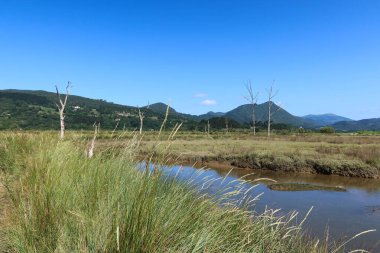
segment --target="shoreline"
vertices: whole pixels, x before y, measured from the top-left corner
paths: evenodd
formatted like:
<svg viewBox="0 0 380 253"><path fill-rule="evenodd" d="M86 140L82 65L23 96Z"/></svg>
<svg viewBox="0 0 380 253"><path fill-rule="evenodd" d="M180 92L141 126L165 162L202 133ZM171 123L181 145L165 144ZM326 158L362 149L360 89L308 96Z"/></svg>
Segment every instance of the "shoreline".
<svg viewBox="0 0 380 253"><path fill-rule="evenodd" d="M197 168L209 167L224 170L237 169L263 171L269 171L283 173L308 174L316 174L332 176L349 177L368 179L380 179L380 173L378 169L363 163L358 163L357 161L345 160L336 160L332 162L320 159L295 160L289 157L284 157L266 156L260 157L256 155L232 156L225 157L219 156L195 156L189 155L175 156L174 155L167 157L165 164L188 165ZM140 155L139 158L144 158L144 155Z"/></svg>

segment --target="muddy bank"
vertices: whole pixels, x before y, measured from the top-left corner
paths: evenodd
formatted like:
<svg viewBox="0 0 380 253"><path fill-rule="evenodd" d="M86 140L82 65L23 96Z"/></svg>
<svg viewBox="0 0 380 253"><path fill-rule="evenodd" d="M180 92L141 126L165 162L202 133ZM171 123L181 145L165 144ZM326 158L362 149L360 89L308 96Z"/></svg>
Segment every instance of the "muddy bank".
<svg viewBox="0 0 380 253"><path fill-rule="evenodd" d="M269 189L279 191L334 191L343 192L347 191L345 188L337 186L335 187L320 185L315 184L299 183L275 183L273 184L269 184L268 187Z"/></svg>
<svg viewBox="0 0 380 253"><path fill-rule="evenodd" d="M185 156L173 157L167 160L169 162L174 162L177 164L183 164L194 165L199 167L208 166L223 168L229 168L233 167L238 168L244 168L260 170L267 170L283 172L316 174L331 175L335 175L348 177L369 178L377 179L380 178L380 170L363 162L354 160L313 159L303 159L295 157L281 156L272 156L268 155L262 156L255 155L235 156L192 156L189 155Z"/></svg>

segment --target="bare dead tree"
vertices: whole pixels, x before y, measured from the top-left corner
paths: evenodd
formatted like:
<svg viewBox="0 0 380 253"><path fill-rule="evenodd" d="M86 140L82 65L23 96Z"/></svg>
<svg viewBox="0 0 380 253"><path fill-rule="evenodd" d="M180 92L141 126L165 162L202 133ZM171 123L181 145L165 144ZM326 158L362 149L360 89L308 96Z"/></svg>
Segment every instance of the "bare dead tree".
<svg viewBox="0 0 380 253"><path fill-rule="evenodd" d="M58 90L58 88L59 87L55 86L57 95L59 100L60 105L56 103L56 105L59 111L60 117L60 139L64 139L65 129L65 117L64 112L67 102L68 97L72 86L70 81L69 81L66 87L66 95L64 99L62 101L61 95Z"/></svg>
<svg viewBox="0 0 380 253"><path fill-rule="evenodd" d="M272 111L273 98L278 94L278 90L277 89L274 93L273 90L273 83L267 91L268 93L268 127L267 134L269 138L271 131L271 119L274 114L280 110L281 110L281 107L279 107L274 111Z"/></svg>
<svg viewBox="0 0 380 253"><path fill-rule="evenodd" d="M141 136L143 128L143 123L145 116L145 111L144 113L141 109L140 111L139 105L138 107L137 105L138 111L140 122L140 127L139 132ZM145 109L149 109L149 101L148 104L145 108Z"/></svg>
<svg viewBox="0 0 380 253"><path fill-rule="evenodd" d="M229 131L229 124L228 126L229 121L227 117L225 117L225 121L226 131L227 134Z"/></svg>
<svg viewBox="0 0 380 253"><path fill-rule="evenodd" d="M254 94L252 87L251 81L247 81L249 82L246 85L246 89L248 93L248 95L243 97L251 104L252 108L252 119L251 117L253 129L253 134L256 135L256 121L257 123L256 116L256 108L258 95L259 93Z"/></svg>
<svg viewBox="0 0 380 253"><path fill-rule="evenodd" d="M208 119L207 124L207 132L209 136L210 133L210 123Z"/></svg>
<svg viewBox="0 0 380 253"><path fill-rule="evenodd" d="M94 154L95 143L97 135L99 131L100 126L100 122L99 124L94 123L94 135L89 148L87 152L86 151L87 155L88 158L92 158Z"/></svg>
<svg viewBox="0 0 380 253"><path fill-rule="evenodd" d="M143 122L145 117L144 112L141 111L139 107L138 106L138 111L140 122L140 127L139 131L140 135L142 134L143 124Z"/></svg>

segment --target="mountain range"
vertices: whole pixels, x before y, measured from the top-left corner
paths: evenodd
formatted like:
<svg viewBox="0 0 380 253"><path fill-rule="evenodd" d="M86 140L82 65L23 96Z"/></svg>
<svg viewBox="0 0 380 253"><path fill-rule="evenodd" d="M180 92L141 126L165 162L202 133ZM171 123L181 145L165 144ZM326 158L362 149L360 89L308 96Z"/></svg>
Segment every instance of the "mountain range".
<svg viewBox="0 0 380 253"><path fill-rule="evenodd" d="M0 129L13 129L17 128L28 129L56 129L58 113L56 108L57 94L52 92L43 91L17 90L0 90ZM66 111L67 127L73 129L87 129L92 126L94 122L101 122L102 128L113 129L116 124L128 128L137 128L139 124L138 107L116 104L100 99L93 99L71 95L68 100ZM314 115L307 115L303 117L295 116L273 103L272 108L272 119L274 123L313 129L329 125L338 130L345 131L371 130L380 131L380 118L355 121L344 117L332 114ZM224 122L230 121L230 127L241 128L248 128L252 118L252 104L245 104L227 112L210 112L200 115L194 115L177 112L174 108L169 107L169 116L166 126L170 127L179 122L183 122L183 128L189 130L203 129L207 121L220 128L224 127ZM156 103L139 109L144 113L144 127L148 129L155 129L159 127L166 113L167 105L163 103ZM256 121L264 125L268 117L268 102L255 105Z"/></svg>

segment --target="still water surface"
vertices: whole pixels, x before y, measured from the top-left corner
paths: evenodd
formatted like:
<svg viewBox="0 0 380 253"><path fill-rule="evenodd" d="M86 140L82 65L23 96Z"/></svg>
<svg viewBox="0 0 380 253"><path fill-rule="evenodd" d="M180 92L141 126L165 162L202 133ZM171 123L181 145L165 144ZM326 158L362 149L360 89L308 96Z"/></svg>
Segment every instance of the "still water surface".
<svg viewBox="0 0 380 253"><path fill-rule="evenodd" d="M200 173L199 169L183 166L178 166L165 169L168 174L172 176L176 175L179 180L185 180L192 179L199 187L207 180L217 179L221 177L225 177L225 179L216 181L207 191L211 194L217 194L223 187L227 187L238 183L236 180L244 176L244 179L247 183L243 186L248 189L253 185L258 185L249 193L251 198L263 193L260 198L252 208L258 212L263 211L266 207L274 209L280 208L283 214L293 211L298 211L300 216L300 221L312 206L313 209L307 220L305 227L310 234L324 240L328 229L329 239L340 240L344 240L350 238L360 232L371 229L376 229L377 231L359 237L349 244L349 248L356 248L361 247L374 252L380 252L380 180L368 179L350 178L335 176L290 174L288 173L284 174L275 172L238 169L229 172L229 170L212 168ZM303 183L321 186L343 187L344 191L338 191L326 190L296 191L284 191L272 190L267 186L273 182L265 180L261 181L253 181L259 178L270 178L280 183Z"/></svg>

